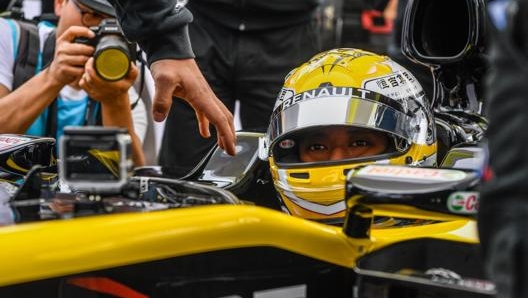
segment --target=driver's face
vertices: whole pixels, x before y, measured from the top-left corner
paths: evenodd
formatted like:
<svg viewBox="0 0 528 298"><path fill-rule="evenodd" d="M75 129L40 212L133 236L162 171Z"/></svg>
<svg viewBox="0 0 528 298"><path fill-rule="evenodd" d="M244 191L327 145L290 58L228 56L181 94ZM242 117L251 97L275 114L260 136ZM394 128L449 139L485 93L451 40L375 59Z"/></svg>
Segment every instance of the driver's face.
<svg viewBox="0 0 528 298"><path fill-rule="evenodd" d="M371 156L383 153L388 148L389 140L385 133L366 129L343 127L329 127L323 131L315 133L300 140L299 149L300 158L303 162L326 161L332 161L344 159Z"/></svg>

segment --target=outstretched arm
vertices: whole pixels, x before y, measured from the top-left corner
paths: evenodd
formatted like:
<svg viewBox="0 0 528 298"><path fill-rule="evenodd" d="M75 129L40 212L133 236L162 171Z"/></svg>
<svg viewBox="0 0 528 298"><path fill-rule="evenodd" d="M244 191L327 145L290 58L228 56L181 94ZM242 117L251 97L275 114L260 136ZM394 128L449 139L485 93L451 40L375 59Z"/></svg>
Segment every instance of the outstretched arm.
<svg viewBox="0 0 528 298"><path fill-rule="evenodd" d="M236 140L233 115L221 101L215 95L200 71L194 59L168 59L154 62L150 67L152 75L155 81L155 94L153 106L154 118L157 122L165 119L172 103L172 97L175 96L186 100L195 110L199 125L200 134L204 137L210 137L209 123L211 123L216 127L217 135L217 144L229 154L234 155Z"/></svg>
<svg viewBox="0 0 528 298"><path fill-rule="evenodd" d="M216 127L218 145L229 154L234 155L236 140L233 115L215 95L195 62L189 38L187 26L192 20L192 14L183 6L186 1L174 0L157 0L145 1L123 0L111 0L117 12L118 18L127 38L138 43L146 53L156 87L153 103L153 113L155 121L162 121L166 118L172 103L173 95L186 101L194 108L199 124L200 134L204 137L210 137L209 123Z"/></svg>

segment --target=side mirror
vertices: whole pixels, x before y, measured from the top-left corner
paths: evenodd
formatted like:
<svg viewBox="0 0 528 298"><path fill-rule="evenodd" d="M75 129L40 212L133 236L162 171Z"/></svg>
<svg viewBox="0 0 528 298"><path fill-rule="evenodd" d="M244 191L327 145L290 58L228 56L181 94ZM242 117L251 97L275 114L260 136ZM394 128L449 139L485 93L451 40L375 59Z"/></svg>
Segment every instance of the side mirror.
<svg viewBox="0 0 528 298"><path fill-rule="evenodd" d="M485 45L485 5L483 0L409 0L406 9L403 22L402 39L402 51L411 59L423 64L430 66L456 63L482 53Z"/></svg>
<svg viewBox="0 0 528 298"><path fill-rule="evenodd" d="M483 93L482 78L486 70L486 63L484 58L486 29L485 22L486 13L484 0L408 0L403 20L401 45L403 53L410 59L431 68L433 77L434 93L431 105L435 108L451 110L461 110L480 113L482 109Z"/></svg>

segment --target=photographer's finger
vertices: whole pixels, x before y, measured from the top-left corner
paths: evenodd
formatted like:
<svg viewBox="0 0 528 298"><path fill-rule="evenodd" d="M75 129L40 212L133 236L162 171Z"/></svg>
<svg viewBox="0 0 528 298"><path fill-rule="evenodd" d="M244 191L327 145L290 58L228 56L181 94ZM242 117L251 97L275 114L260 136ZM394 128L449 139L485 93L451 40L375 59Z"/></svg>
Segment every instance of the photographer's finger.
<svg viewBox="0 0 528 298"><path fill-rule="evenodd" d="M92 57L90 57L87 61L84 66L85 72L89 77L93 77L94 79L97 75L94 66L94 58Z"/></svg>
<svg viewBox="0 0 528 298"><path fill-rule="evenodd" d="M61 84L68 84L80 79L80 78L84 72L84 69L79 67L66 64L61 64L56 61L56 65L53 65L47 68L46 70L52 78Z"/></svg>
<svg viewBox="0 0 528 298"><path fill-rule="evenodd" d="M70 42L74 42L76 38L83 37L90 39L95 37L95 33L89 29L83 26L71 26L65 30L63 34L62 34L58 37L57 42L66 41Z"/></svg>
<svg viewBox="0 0 528 298"><path fill-rule="evenodd" d="M135 81L139 74L139 71L137 67L134 63L131 62L130 64L130 68L128 73L127 74L126 78L130 80Z"/></svg>
<svg viewBox="0 0 528 298"><path fill-rule="evenodd" d="M83 90L87 90L89 87L88 83L87 82L86 75L84 72L80 79L78 85L79 83L79 85Z"/></svg>
<svg viewBox="0 0 528 298"><path fill-rule="evenodd" d="M83 56L90 57L93 55L94 51L94 47L93 47L89 45L74 43L64 42L57 48L57 55L66 54L66 55L70 55Z"/></svg>

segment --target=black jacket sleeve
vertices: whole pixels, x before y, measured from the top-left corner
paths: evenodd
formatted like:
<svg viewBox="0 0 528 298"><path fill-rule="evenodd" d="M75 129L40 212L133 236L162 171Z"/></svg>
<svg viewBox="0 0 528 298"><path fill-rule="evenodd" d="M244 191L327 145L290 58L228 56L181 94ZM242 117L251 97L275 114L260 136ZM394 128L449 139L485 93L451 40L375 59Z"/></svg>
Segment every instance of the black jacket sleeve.
<svg viewBox="0 0 528 298"><path fill-rule="evenodd" d="M131 41L137 42L142 49L146 52L149 65L153 62L157 60L169 58L175 59L194 58L194 54L191 47L188 31L188 25L192 20L192 15L190 11L185 8L181 1L175 0L109 0L116 9L119 21L127 38Z"/></svg>

